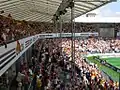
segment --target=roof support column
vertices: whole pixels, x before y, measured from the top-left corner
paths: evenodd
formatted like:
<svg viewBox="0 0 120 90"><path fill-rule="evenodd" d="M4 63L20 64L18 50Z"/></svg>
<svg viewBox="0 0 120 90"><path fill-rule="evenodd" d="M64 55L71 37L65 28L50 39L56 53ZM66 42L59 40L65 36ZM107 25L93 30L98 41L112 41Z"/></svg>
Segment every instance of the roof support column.
<svg viewBox="0 0 120 90"><path fill-rule="evenodd" d="M60 16L60 21L59 19L60 23L60 37L61 39L61 35L63 27L62 25L63 23L62 16Z"/></svg>
<svg viewBox="0 0 120 90"><path fill-rule="evenodd" d="M74 0L71 2L71 8L70 6L71 10L71 57L72 61L71 59L72 63L71 62L72 65L72 80L71 84L72 82L74 87L75 83L74 84L75 77L75 36L74 23ZM72 5L73 3L73 7Z"/></svg>
<svg viewBox="0 0 120 90"><path fill-rule="evenodd" d="M55 21L55 33L57 33L58 29L58 21Z"/></svg>

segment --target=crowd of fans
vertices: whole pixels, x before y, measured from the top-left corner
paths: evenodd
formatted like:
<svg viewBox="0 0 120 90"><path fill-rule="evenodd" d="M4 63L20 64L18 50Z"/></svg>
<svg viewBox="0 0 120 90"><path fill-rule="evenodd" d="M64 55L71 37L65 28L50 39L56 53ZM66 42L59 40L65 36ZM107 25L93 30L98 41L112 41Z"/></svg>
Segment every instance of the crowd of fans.
<svg viewBox="0 0 120 90"><path fill-rule="evenodd" d="M60 23L57 24L57 29L58 29L56 32L56 27L53 23L43 22L28 22L23 20L21 21L13 19L11 14L9 14L8 17L3 17L5 16L0 15L0 43L4 43L3 44L7 41L19 39L25 37L36 34L41 33L46 33L57 32L61 32L60 27ZM100 25L101 24L97 24L93 23L94 24L86 23L77 23L73 24L75 25L75 32L98 32ZM62 32L69 33L67 32L71 32L71 23L63 23ZM115 29L115 30L119 31L120 24L113 24L112 23L112 27L114 25Z"/></svg>
<svg viewBox="0 0 120 90"><path fill-rule="evenodd" d="M80 40L80 42L79 49L84 52L86 51L92 53L119 53L120 51L120 40L118 39L113 39L109 40L111 39L96 38L87 38L89 39Z"/></svg>
<svg viewBox="0 0 120 90"><path fill-rule="evenodd" d="M95 64L86 62L86 58L85 60L81 55L83 54L87 54L86 52L87 51L90 52L87 50L84 52L83 51L84 48L80 48L82 43L83 45L87 45L88 41L89 43L95 40L93 39L88 39L86 44L85 44L82 42L86 42L87 41L79 40L75 40L75 57L73 62L71 54L72 53L71 48L71 39L63 38L65 39L47 39L43 40L36 45L36 51L37 52L33 53L33 57L29 61L29 66L25 63L22 64L21 69L17 76L16 80L18 83L18 90L21 90L21 86L24 86L24 88L28 88L28 86L31 82L31 90L118 90L118 82L114 82L113 80L109 79L109 80L104 77L104 76ZM104 43L106 42L103 39ZM82 50L81 52L79 51ZM24 89L27 90L29 89Z"/></svg>
<svg viewBox="0 0 120 90"><path fill-rule="evenodd" d="M108 40L110 39L94 38L90 38L82 40L83 39L77 40L75 40L75 56L76 57L72 58L72 52L71 47L72 47L71 43L71 39L50 39L42 40L44 41L38 43L36 47L36 53L34 53L32 58L29 62L29 65L25 62L21 64L21 68L20 73L19 71L16 78L17 84L17 90L21 90L24 85L25 90L28 90L28 88L32 88L34 90L88 90L118 90L118 82L114 82L113 80L107 80L95 64L86 62L86 58L85 60L81 55L91 53L109 53L116 52L114 53L120 52L120 40L114 39ZM33 35L41 32L41 34L43 30L50 32L54 30L54 27L51 22L50 26L49 23L33 23L29 24L25 21L18 21L14 20L10 14L6 17L0 16L0 43L4 43L6 48L7 46L6 42L9 40L13 40L18 39L22 37ZM98 30L95 24L82 24L76 23L75 27L76 29L77 27L76 32L90 32ZM63 24L63 32L69 32L70 28L71 28L70 24ZM30 85L31 87L28 86Z"/></svg>
<svg viewBox="0 0 120 90"><path fill-rule="evenodd" d="M119 23L112 23L110 24L106 23L108 24L102 23L104 24L99 23L101 24L97 23L77 23L77 21L74 25L75 30L73 31L77 33L80 32L78 33L83 32L99 32L99 28L102 27L110 27L115 28L115 31L119 31L120 25ZM52 24L54 23L39 22L33 22L29 24L36 30L38 30L42 32L56 32L56 25ZM71 23L62 23L62 32L69 33L71 32ZM60 23L57 23L57 32L61 32L61 28L60 30L61 26Z"/></svg>
<svg viewBox="0 0 120 90"><path fill-rule="evenodd" d="M5 17L1 15L0 16L0 43L5 43L7 41L19 39L27 36L33 35L38 33L39 32L35 30L28 24L29 23L23 20L23 21L14 20L11 15L10 13L8 16L9 17Z"/></svg>
<svg viewBox="0 0 120 90"><path fill-rule="evenodd" d="M92 63L88 63L82 56L85 54L90 53L88 52L92 52L92 49L88 51L89 50L85 50L89 48L90 47L85 47L89 44L85 43L84 42L84 40L75 40L75 59L74 61L75 63L79 68L80 69L79 73L81 77L81 81L84 86L85 84L84 89L77 89L80 90L87 90L87 88L89 88L88 90L118 90L119 85L118 82L116 82L112 80L110 79L112 78L106 79L104 75L105 74L101 74L103 73L99 70L97 65ZM69 39L64 39L62 42L63 51L66 52L68 57L72 56L71 55L71 40ZM89 42L94 41L93 37L92 39L89 39L85 41L86 42L86 41ZM101 44L105 45L107 47L106 45L110 43L107 43L107 42L103 40L105 42ZM93 46L97 44L92 42L93 43L89 45ZM113 43L110 44L115 44L112 42L115 40L111 41L113 40L109 40ZM81 46L82 45L87 45L83 47L82 47ZM81 47L82 48L79 48L79 46ZM100 47L102 46L97 46ZM104 52L99 52L102 53ZM102 48L104 48L103 46Z"/></svg>

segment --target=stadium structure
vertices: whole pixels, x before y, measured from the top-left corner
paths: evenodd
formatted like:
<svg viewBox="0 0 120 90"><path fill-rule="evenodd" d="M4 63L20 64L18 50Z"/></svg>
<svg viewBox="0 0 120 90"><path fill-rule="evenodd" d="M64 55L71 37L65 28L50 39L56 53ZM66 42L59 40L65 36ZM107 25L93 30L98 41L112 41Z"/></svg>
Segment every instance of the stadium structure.
<svg viewBox="0 0 120 90"><path fill-rule="evenodd" d="M80 23L75 21L76 18L87 13L87 14L86 17L94 17L97 15L94 13L88 13L89 12L105 5L117 1L115 0L0 0L0 90L120 90L120 23L105 23L107 22L100 23L82 22Z"/></svg>

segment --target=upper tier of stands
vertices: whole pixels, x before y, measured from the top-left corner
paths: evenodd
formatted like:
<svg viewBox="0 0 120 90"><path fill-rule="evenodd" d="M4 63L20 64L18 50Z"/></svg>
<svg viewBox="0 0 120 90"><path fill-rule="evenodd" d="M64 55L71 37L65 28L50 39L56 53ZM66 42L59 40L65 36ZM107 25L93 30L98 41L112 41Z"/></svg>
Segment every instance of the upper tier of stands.
<svg viewBox="0 0 120 90"><path fill-rule="evenodd" d="M19 39L25 37L32 35L34 35L38 33L38 32L31 28L27 22L23 20L23 21L14 20L11 15L10 13L8 16L9 17L5 17L0 15L0 36L1 38L2 36L4 40L7 41ZM2 41L0 37L0 40L0 44L3 40Z"/></svg>
<svg viewBox="0 0 120 90"><path fill-rule="evenodd" d="M8 17L3 17L5 16L0 15L0 43L2 43L4 41L8 41L15 40L29 36L34 35L40 33L48 33L55 32L55 27L53 23L41 22L29 22L22 20L24 21L20 21L13 19L11 14L9 14ZM101 24L96 24L92 23L94 24L86 23L75 23L75 32L98 32L99 28L99 25ZM71 24L69 23L63 23L62 32L71 32ZM117 30L118 31L120 27L120 24L107 24L110 25L114 25L115 30ZM60 32L60 24L59 22L57 26L58 30L57 32Z"/></svg>

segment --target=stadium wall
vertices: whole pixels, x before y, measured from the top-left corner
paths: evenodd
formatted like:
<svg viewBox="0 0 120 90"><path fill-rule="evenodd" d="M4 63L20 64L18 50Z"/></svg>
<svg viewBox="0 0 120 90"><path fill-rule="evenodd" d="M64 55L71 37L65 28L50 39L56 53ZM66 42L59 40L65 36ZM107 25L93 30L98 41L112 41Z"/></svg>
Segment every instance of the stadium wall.
<svg viewBox="0 0 120 90"><path fill-rule="evenodd" d="M117 35L115 35L115 31L114 28L109 28L111 27L107 28L108 27L104 28L99 28L99 36L103 37L107 38L105 37L109 38L113 38Z"/></svg>

